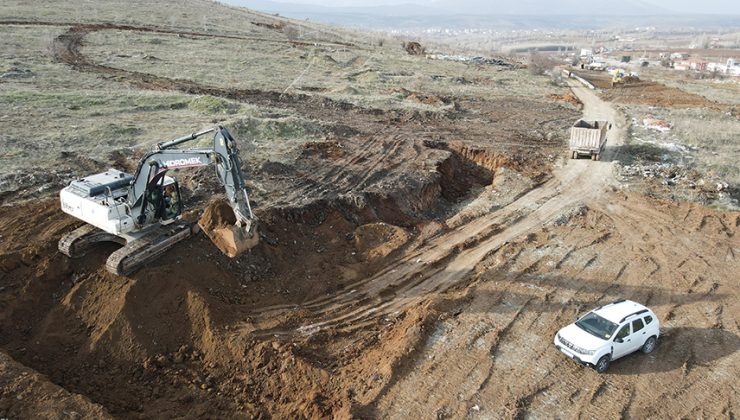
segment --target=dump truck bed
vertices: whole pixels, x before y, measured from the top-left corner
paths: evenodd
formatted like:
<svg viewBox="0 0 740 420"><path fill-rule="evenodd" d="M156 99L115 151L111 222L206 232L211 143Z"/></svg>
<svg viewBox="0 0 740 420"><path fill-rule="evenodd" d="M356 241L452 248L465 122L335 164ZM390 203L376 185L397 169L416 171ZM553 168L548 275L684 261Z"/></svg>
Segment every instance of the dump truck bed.
<svg viewBox="0 0 740 420"><path fill-rule="evenodd" d="M588 155L594 155L600 153L606 141L606 137L609 125L608 121L590 121L581 119L577 121L571 129L570 142L569 141L570 150L579 154Z"/></svg>

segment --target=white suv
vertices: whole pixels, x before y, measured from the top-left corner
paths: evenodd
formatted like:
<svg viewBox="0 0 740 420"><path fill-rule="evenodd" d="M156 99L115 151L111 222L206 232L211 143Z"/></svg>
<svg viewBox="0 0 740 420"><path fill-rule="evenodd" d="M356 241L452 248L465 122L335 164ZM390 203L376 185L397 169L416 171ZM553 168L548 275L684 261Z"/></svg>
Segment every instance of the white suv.
<svg viewBox="0 0 740 420"><path fill-rule="evenodd" d="M582 364L593 368L600 373L606 371L611 361L641 349L645 353L650 353L655 349L659 333L659 322L655 313L643 305L630 300L621 299L592 310L574 323L559 330L554 339L555 346L563 353Z"/></svg>

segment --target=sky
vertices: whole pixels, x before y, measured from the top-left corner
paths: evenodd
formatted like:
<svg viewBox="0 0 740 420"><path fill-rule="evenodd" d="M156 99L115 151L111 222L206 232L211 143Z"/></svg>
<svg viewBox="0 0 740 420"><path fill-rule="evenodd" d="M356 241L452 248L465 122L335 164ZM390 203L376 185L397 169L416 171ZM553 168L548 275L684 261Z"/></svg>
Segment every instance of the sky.
<svg viewBox="0 0 740 420"><path fill-rule="evenodd" d="M740 14L740 0L641 0L642 2L657 6L668 11L683 13ZM311 4L334 7L343 6L376 6L394 4L406 4L413 3L421 5L433 6L441 0L429 0L425 1L421 0L272 0L280 2L299 4ZM557 4L557 0L542 0L551 5L553 1ZM491 4L488 0L485 3ZM508 2L501 2L502 5Z"/></svg>

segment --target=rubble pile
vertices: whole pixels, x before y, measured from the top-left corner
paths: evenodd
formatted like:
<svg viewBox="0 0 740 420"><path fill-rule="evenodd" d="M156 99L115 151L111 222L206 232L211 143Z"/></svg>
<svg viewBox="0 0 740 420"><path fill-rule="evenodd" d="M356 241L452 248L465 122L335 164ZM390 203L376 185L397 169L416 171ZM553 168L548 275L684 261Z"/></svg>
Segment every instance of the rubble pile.
<svg viewBox="0 0 740 420"><path fill-rule="evenodd" d="M670 131L672 127L671 123L665 120L659 119L650 114L649 114L644 117L642 121L643 125L647 129L652 129L657 131L664 132Z"/></svg>
<svg viewBox="0 0 740 420"><path fill-rule="evenodd" d="M451 55L438 53L436 54L429 54L425 57L429 59L452 61L484 65L495 65L505 67L516 68L520 67L518 65L500 58L488 58L480 56Z"/></svg>

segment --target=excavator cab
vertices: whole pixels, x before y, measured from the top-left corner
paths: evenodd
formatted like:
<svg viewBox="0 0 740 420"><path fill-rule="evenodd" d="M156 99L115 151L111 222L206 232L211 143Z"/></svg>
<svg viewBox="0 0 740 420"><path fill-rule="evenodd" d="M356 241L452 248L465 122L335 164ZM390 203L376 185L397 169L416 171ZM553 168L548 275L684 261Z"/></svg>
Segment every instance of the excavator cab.
<svg viewBox="0 0 740 420"><path fill-rule="evenodd" d="M154 210L154 217L159 220L163 224L168 224L178 219L182 213L183 209L179 185L175 179L165 175L155 186L151 187L147 195L148 207Z"/></svg>

